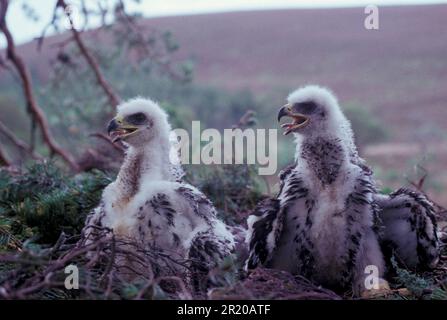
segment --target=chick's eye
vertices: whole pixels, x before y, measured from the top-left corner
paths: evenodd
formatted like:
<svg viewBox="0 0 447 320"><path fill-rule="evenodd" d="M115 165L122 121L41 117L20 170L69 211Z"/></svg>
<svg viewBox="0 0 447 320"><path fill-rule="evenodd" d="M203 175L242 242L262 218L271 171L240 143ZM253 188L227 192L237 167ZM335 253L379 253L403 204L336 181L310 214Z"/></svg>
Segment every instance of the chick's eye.
<svg viewBox="0 0 447 320"><path fill-rule="evenodd" d="M308 115L314 113L317 107L317 105L313 102L305 102L301 103L298 103L293 106L295 111L300 113Z"/></svg>
<svg viewBox="0 0 447 320"><path fill-rule="evenodd" d="M127 121L130 123L135 124L143 124L146 120L146 116L142 113L135 113L137 114L133 114L127 117Z"/></svg>

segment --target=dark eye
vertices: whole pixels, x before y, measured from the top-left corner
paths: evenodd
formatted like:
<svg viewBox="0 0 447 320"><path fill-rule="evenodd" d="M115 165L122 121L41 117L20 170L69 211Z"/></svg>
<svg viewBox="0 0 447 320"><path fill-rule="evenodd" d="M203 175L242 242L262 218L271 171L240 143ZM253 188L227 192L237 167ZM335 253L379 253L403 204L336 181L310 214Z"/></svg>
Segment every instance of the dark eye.
<svg viewBox="0 0 447 320"><path fill-rule="evenodd" d="M135 113L137 114L133 114L127 117L126 121L132 124L138 125L142 124L146 122L146 116L142 113Z"/></svg>
<svg viewBox="0 0 447 320"><path fill-rule="evenodd" d="M317 105L313 102L301 102L303 103L298 103L293 106L293 109L297 112L304 114L310 114L314 113L317 108Z"/></svg>

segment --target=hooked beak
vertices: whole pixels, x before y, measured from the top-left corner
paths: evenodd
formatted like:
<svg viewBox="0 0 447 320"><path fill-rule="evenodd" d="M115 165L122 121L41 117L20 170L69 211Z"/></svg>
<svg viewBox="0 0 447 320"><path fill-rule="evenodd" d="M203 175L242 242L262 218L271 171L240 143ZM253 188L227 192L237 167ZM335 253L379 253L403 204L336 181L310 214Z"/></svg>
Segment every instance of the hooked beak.
<svg viewBox="0 0 447 320"><path fill-rule="evenodd" d="M134 133L138 130L138 127L127 123L120 117L116 117L109 122L107 129L108 133L112 140L112 142L116 142L120 140L123 140Z"/></svg>
<svg viewBox="0 0 447 320"><path fill-rule="evenodd" d="M300 113L296 113L292 111L292 105L290 104L286 104L279 110L277 118L278 122L284 117L289 117L293 119L294 120L290 123L285 123L280 126L285 129L284 133L282 134L286 135L295 130L306 126L309 122L309 117Z"/></svg>

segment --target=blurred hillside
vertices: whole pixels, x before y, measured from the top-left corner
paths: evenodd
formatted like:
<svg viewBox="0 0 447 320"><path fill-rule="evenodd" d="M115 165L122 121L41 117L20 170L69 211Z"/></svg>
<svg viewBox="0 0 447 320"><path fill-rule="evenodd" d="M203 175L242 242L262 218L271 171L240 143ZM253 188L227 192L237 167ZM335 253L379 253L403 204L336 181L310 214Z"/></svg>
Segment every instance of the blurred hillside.
<svg viewBox="0 0 447 320"><path fill-rule="evenodd" d="M364 8L258 11L170 17L147 20L147 24L161 30L171 30L181 47L175 58L179 60L190 59L194 62L194 87L214 88L225 95L208 89L180 89L140 80L138 86L127 90L123 96L135 94L150 95L181 107L183 94L186 105L193 111L182 111L181 118L189 120L202 119L210 126L234 123L236 116L249 108L257 110L263 126L276 127L274 116L278 106L282 105L288 92L298 86L309 83L316 83L330 87L349 110L362 110L367 113L351 112L351 116L362 118L356 136L364 136L365 124L373 129L367 135L361 152L373 166L384 185L392 187L406 183L406 178L415 179L422 173L412 170L418 163L428 170L427 186L435 198L447 205L447 200L443 195L447 185L446 158L447 124L445 120L447 103L447 26L445 22L447 5L428 6L380 7L380 31L368 31L363 28ZM49 63L56 53L54 43L64 36L46 39L40 53L36 49L36 43L29 43L19 47L19 51L25 58L37 83L43 87L50 78ZM0 76L2 103L15 90L11 77L2 72ZM96 43L107 43L107 39L97 32L90 40ZM281 151L290 159L292 153L288 144L282 144ZM367 136L375 136L386 130L387 134L378 141ZM125 73L115 74L115 82L126 77ZM233 93L239 97L232 101L228 100ZM223 124L218 119L225 119Z"/></svg>
<svg viewBox="0 0 447 320"><path fill-rule="evenodd" d="M415 6L411 7L380 7L380 31L368 31L363 28L363 8L344 9L295 10L248 12L167 18L148 21L159 27L171 29L178 39L184 56L192 56L197 60L196 81L230 89L250 88L259 95L273 97L281 104L284 100L284 94L298 86L307 83L317 83L331 87L343 103L354 103L371 109L393 129L393 141L413 141L425 133L432 138L445 138L447 124L444 120L447 97L447 26L445 22L447 6Z"/></svg>
<svg viewBox="0 0 447 320"><path fill-rule="evenodd" d="M317 83L328 86L336 92L342 102L353 102L372 109L390 125L399 124L399 129L393 132L394 139L402 141L413 141L420 133L432 130L436 137L445 136L447 125L443 118L447 93L447 28L445 21L447 6L380 7L380 31L368 31L363 28L364 8L303 10L287 10L209 14L151 19L146 22L158 29L172 31L180 46L179 58L193 58L196 63L195 82L222 88L238 89L248 88L263 96L274 97L280 104L284 99L284 94L297 86L307 83ZM45 79L48 74L48 62L52 54L51 40L47 40L41 53L35 51L35 42L21 46L21 52L29 63L36 77Z"/></svg>

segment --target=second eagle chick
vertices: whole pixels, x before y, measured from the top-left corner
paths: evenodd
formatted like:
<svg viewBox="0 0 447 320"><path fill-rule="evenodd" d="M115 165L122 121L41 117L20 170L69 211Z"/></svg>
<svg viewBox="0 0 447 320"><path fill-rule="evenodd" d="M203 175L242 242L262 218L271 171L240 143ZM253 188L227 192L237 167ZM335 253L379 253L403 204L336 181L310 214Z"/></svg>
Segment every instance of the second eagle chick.
<svg viewBox="0 0 447 320"><path fill-rule="evenodd" d="M282 175L282 186L278 197L259 206L248 220L249 231L248 238L250 254L246 268L251 269L260 264L305 276L317 283L337 291L353 291L356 295L365 290L365 268L372 265L377 268L379 278L384 273L384 262L374 226L376 214L372 199L374 190L370 175L357 165L352 162L354 142L350 125L341 110L335 97L326 89L316 86L308 86L297 90L288 96L288 104L281 108L278 115L278 120L288 116L293 121L282 125L286 134L293 133L296 139L295 165Z"/></svg>

